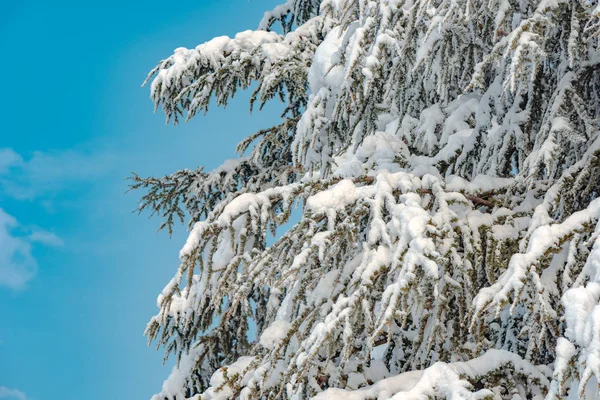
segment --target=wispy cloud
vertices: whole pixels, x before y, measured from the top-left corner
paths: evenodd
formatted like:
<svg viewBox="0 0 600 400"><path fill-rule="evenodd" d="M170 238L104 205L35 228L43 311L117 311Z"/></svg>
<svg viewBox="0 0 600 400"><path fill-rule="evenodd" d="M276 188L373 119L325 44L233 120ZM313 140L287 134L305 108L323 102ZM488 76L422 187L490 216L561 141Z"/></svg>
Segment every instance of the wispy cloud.
<svg viewBox="0 0 600 400"><path fill-rule="evenodd" d="M7 400L27 400L27 396L21 391L16 389L12 389L2 386L0 386L0 399Z"/></svg>
<svg viewBox="0 0 600 400"><path fill-rule="evenodd" d="M62 239L53 233L37 228L33 228L31 233L28 236L29 241L31 242L43 244L48 246L57 247L61 246L65 243Z"/></svg>
<svg viewBox="0 0 600 400"><path fill-rule="evenodd" d="M69 150L41 152L34 152L26 156L20 154L9 148L0 148L0 199L5 198L20 200L35 200L37 204L45 208L52 208L57 195L72 190L78 190L87 183L93 183L109 173L115 164L115 157L107 153L99 152L86 153L81 151ZM38 264L32 252L35 246L63 246L63 240L54 234L43 229L20 224L17 219L0 208L0 285L16 290L22 289L36 274Z"/></svg>
<svg viewBox="0 0 600 400"><path fill-rule="evenodd" d="M49 246L59 246L63 244L62 240L54 234L35 228L34 229L21 226L15 218L0 208L0 286L6 286L12 289L18 290L23 288L27 282L35 276L37 269L37 262L32 253L32 248L34 243L38 243ZM0 399L2 399L2 391L0 386Z"/></svg>
<svg viewBox="0 0 600 400"><path fill-rule="evenodd" d="M32 199L61 191L75 183L83 183L92 181L106 174L114 165L114 158L111 154L103 153L88 153L71 150L44 152L34 152L29 158L25 158L11 149L3 148L0 152L0 187L3 194L18 199Z"/></svg>
<svg viewBox="0 0 600 400"><path fill-rule="evenodd" d="M22 157L11 149L4 148L0 150L0 174L7 173L10 168L23 162Z"/></svg>

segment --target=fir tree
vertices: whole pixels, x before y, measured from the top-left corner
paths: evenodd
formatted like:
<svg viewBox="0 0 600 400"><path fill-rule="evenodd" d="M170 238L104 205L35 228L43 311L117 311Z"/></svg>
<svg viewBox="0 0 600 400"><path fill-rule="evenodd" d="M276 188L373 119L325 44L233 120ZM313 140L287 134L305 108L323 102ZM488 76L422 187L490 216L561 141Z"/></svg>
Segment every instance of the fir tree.
<svg viewBox="0 0 600 400"><path fill-rule="evenodd" d="M282 105L281 120L239 143L240 158L210 172L183 170L162 178L133 177L132 188L147 190L139 206L165 218L161 226L171 230L176 220L189 218L190 235L180 253L181 265L158 299L160 311L147 325L146 336L177 359L177 365L154 399L357 399L490 398L515 399L599 398L600 361L600 6L589 0L291 0L266 14L257 30L214 39L193 49L180 48L150 71L151 98L174 124L207 110L211 99L224 106L238 90L255 87L250 106L278 99ZM267 235L288 221L295 206L302 210L299 221L267 247ZM256 325L256 340L249 326Z"/></svg>

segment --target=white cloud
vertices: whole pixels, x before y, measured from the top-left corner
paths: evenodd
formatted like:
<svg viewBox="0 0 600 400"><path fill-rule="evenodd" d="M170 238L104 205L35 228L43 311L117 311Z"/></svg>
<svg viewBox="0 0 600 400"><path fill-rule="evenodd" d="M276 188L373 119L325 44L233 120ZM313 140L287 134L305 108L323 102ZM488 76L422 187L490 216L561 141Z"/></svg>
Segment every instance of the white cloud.
<svg viewBox="0 0 600 400"><path fill-rule="evenodd" d="M52 233L37 229L32 230L28 235L22 233L30 229L20 226L17 220L0 208L0 286L6 286L12 289L18 290L23 288L27 282L35 276L37 269L37 262L32 253L32 243L38 243L53 246L59 246L63 244L62 240ZM0 399L2 399L1 392L0 390Z"/></svg>
<svg viewBox="0 0 600 400"><path fill-rule="evenodd" d="M7 173L10 168L14 166L22 163L23 161L20 155L15 152L11 149L0 149L0 174Z"/></svg>
<svg viewBox="0 0 600 400"><path fill-rule="evenodd" d="M12 389L2 386L0 386L0 399L11 400L27 400L27 396L21 391L16 389Z"/></svg>
<svg viewBox="0 0 600 400"><path fill-rule="evenodd" d="M65 243L62 239L53 233L43 230L39 229L35 229L28 237L29 241L42 244L49 246L56 247L62 246Z"/></svg>
<svg viewBox="0 0 600 400"><path fill-rule="evenodd" d="M0 148L0 201L4 196L19 200L36 200L38 204L50 208L56 196L65 191L80 187L87 182L92 183L104 176L115 166L114 156L106 153L88 153L71 150L43 152L34 152L28 157L24 157L10 148ZM39 245L56 247L63 245L63 240L51 232L35 227L23 226L13 217L0 208L0 285L16 290L22 289L35 275L39 265L32 253L32 247Z"/></svg>
<svg viewBox="0 0 600 400"><path fill-rule="evenodd" d="M17 220L0 209L0 285L7 286L14 289L20 289L35 275L37 268L37 263L31 252L31 244L26 240L21 237L13 236L13 232L18 228L18 224Z"/></svg>
<svg viewBox="0 0 600 400"><path fill-rule="evenodd" d="M34 152L27 158L8 148L0 148L0 201L4 196L19 200L36 200L37 204L50 208L56 196L65 191L80 187L87 182L91 183L106 175L116 164L113 156L106 153L88 153L71 150L43 152ZM51 232L35 227L23 226L13 217L0 208L0 285L16 290L22 289L36 275L38 264L32 252L33 247L40 245L55 247L64 245L63 240Z"/></svg>
<svg viewBox="0 0 600 400"><path fill-rule="evenodd" d="M104 175L115 165L115 159L111 154L103 153L87 153L70 150L32 153L31 157L26 159L11 149L3 148L0 152L0 186L3 194L19 199L33 199L48 194L54 194L70 186L74 183L82 183L91 181Z"/></svg>

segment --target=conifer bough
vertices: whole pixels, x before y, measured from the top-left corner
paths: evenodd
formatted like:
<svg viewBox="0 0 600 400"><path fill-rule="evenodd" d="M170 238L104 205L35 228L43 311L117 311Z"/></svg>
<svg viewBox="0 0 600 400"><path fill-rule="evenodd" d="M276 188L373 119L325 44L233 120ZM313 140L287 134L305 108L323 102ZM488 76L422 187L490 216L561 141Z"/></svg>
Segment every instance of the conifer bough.
<svg viewBox="0 0 600 400"><path fill-rule="evenodd" d="M160 215L169 231L177 219L189 219L190 235L180 253L181 265L158 299L159 312L147 325L146 336L178 361L155 400L280 399L360 400L445 398L458 399L599 399L600 373L600 5L591 0L289 0L266 14L257 30L216 38L193 49L180 48L150 71L151 98L174 124L206 110L212 98L222 106L240 89L254 88L250 107L273 100L282 104L281 120L239 143L239 157L210 172L183 170L162 178L132 177L132 187L146 190L139 207ZM267 236L289 220L294 207L302 211L296 223L267 246Z"/></svg>

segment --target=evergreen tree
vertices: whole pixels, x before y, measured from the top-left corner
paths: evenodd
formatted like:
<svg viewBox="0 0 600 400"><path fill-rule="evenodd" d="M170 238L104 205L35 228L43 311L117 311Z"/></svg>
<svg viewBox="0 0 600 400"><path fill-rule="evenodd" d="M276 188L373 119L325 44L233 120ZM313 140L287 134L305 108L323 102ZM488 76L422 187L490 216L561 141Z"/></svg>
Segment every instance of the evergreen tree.
<svg viewBox="0 0 600 400"><path fill-rule="evenodd" d="M290 0L267 14L257 30L214 39L193 49L180 48L150 71L151 98L174 124L207 110L212 97L222 106L240 89L254 88L250 107L277 99L283 104L280 122L243 140L237 147L241 157L210 172L183 170L162 178L133 177L132 188L145 190L140 206L164 217L161 227L170 230L176 221L189 218L190 236L181 251L179 269L157 299L160 311L147 325L146 336L178 361L156 399L357 399L490 398L515 399L600 398L600 21L600 6L590 0ZM300 220L268 246L266 236L288 221L294 206L301 210Z"/></svg>

